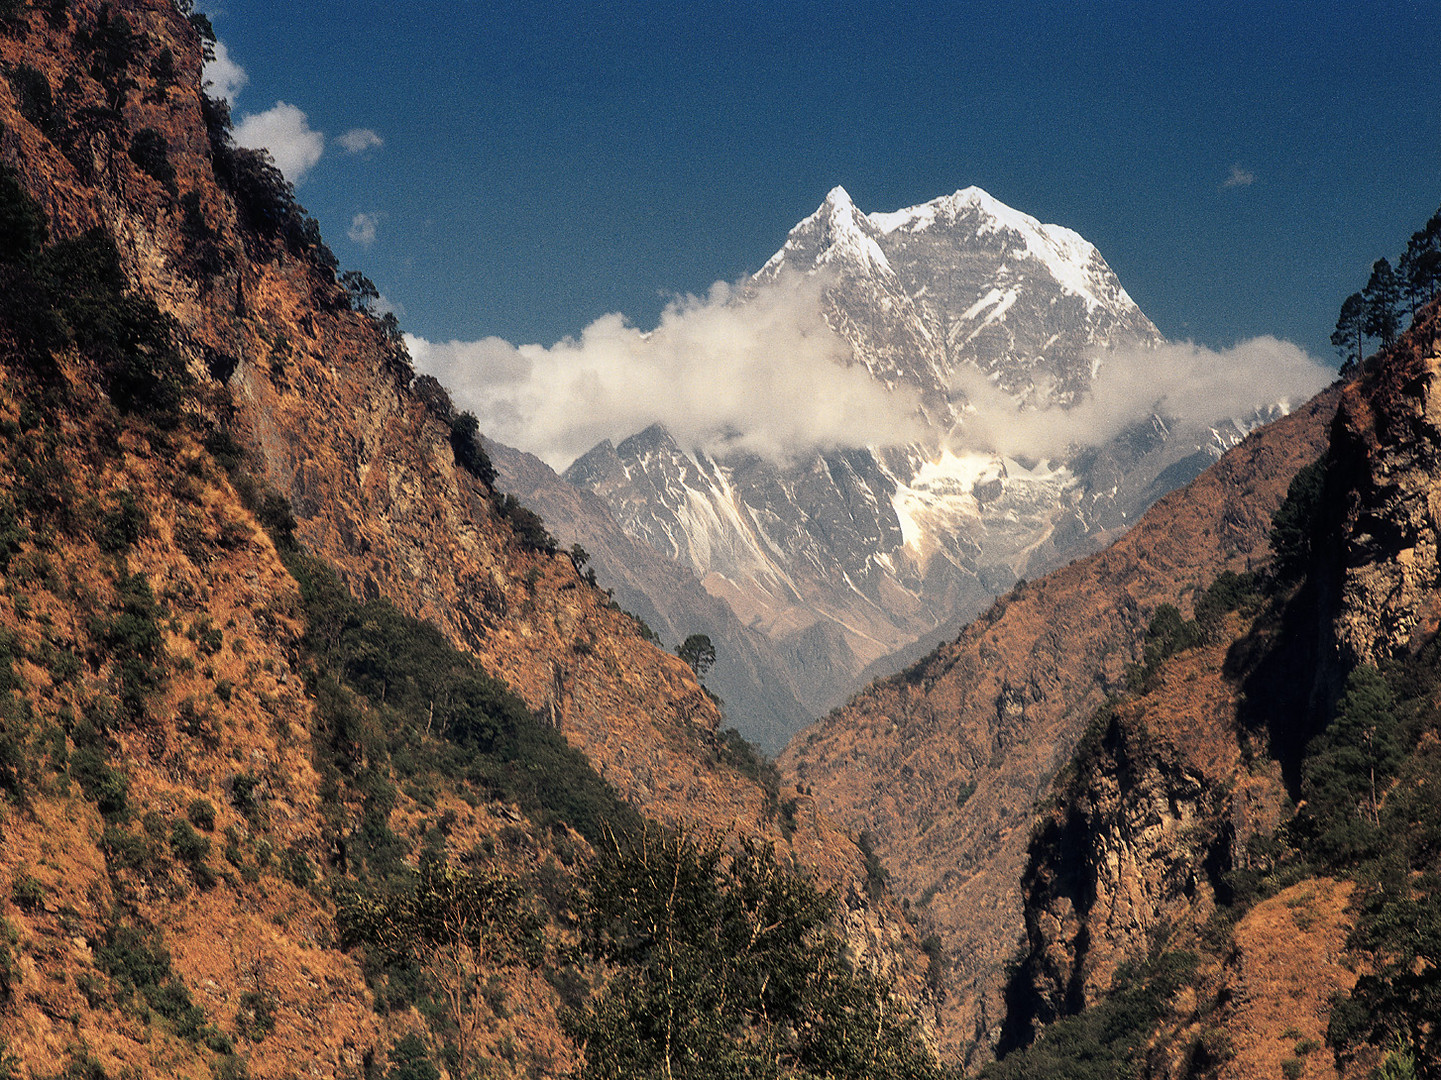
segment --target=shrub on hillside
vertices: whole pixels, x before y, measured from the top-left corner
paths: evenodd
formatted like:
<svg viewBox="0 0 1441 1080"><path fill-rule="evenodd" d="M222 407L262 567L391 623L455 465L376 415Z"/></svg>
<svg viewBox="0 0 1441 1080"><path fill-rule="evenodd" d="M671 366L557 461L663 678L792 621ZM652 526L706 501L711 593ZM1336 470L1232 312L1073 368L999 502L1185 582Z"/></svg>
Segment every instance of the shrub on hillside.
<svg viewBox="0 0 1441 1080"><path fill-rule="evenodd" d="M1283 584L1297 581L1305 574L1310 565L1314 535L1320 523L1321 501L1325 476L1325 458L1301 467L1290 482L1285 500L1273 516L1269 542L1274 555L1274 574Z"/></svg>
<svg viewBox="0 0 1441 1080"><path fill-rule="evenodd" d="M176 171L169 159L169 145L157 129L147 127L136 133L131 142L128 153L134 163L163 186L173 197L177 195Z"/></svg>

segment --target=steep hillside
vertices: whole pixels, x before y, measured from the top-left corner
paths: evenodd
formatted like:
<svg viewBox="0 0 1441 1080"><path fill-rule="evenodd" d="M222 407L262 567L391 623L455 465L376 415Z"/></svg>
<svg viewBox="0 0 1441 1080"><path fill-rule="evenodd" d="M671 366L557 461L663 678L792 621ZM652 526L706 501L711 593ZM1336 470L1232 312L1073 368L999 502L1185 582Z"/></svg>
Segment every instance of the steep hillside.
<svg viewBox="0 0 1441 1080"><path fill-rule="evenodd" d="M499 1075L563 1073L624 1033L621 986L655 986L643 954L615 952L631 901L606 899L606 882L640 856L684 868L728 934L786 891L788 942L759 937L693 968L685 1008L704 1009L707 983L790 949L793 1001L828 993L884 1013L848 1051L828 1041L837 1012L788 1041L760 1019L737 1041L735 1019L691 1025L741 1062L756 1054L855 1073L855 1052L891 1055L895 1075L930 1075L934 1064L890 996L892 986L924 1012L930 994L913 926L877 888L864 851L801 799L782 798L774 776L743 744L717 736L718 710L683 662L648 643L637 623L582 577L529 510L493 490L490 462L440 387L414 379L395 323L368 310L369 282L337 269L316 228L265 156L233 146L224 108L199 93L204 22L165 0L5 6L0 13L0 191L0 772L7 893L0 943L0 1060L31 1075L355 1075L441 1064L455 1076L479 1062ZM701 951L703 934L665 939ZM607 1053L582 1066L603 1076Z"/></svg>
<svg viewBox="0 0 1441 1080"><path fill-rule="evenodd" d="M1004 1014L1000 995L1005 969L1023 932L1021 877L1034 806L1070 757L1097 706L1125 684L1127 668L1140 654L1144 632L1160 603L1190 604L1192 589L1204 588L1223 570L1241 571L1266 564L1271 519L1297 469L1320 455L1337 398L1333 391L1248 438L1187 487L1160 500L1132 530L1105 551L1014 589L959 636L904 673L876 683L794 740L780 762L785 774L812 789L819 805L853 828L869 830L900 894L934 918L954 967L956 1027L983 1057L1000 1037Z"/></svg>
<svg viewBox="0 0 1441 1080"><path fill-rule="evenodd" d="M124 110L105 113L106 86L85 80L72 100L60 94L53 111L76 118L65 135L80 139L79 119L114 124L83 143L55 145L13 108L6 121L6 140L18 140L16 166L61 238L93 226L115 232L126 276L179 322L182 348L205 366L204 389L225 387L215 418L258 454L257 470L292 506L303 542L332 563L358 597L386 595L418 617L434 621L515 687L528 703L583 739L624 788L647 766L611 762L627 737L639 731L706 733L719 717L682 662L650 648L627 618L581 582L567 559L516 537L482 482L457 464L446 419L407 390L410 374L403 350L383 322L355 309L330 269L318 233L289 198L284 180L243 152L229 151L212 164L211 141L224 133L201 113L195 32L164 3L135 11L149 37L132 46L128 72L142 70L148 53L166 47L192 67L160 101L142 85L128 92ZM90 11L79 7L57 27L41 16L31 18L32 34L43 29L44 43L9 39L9 63L52 60L55 84ZM166 146L181 200L122 151L137 130L155 131ZM658 794L657 813L682 813L682 795ZM208 212L198 224L186 215L190 192ZM716 813L728 821L739 793L726 793ZM99 140L113 152L91 159L84 152Z"/></svg>
<svg viewBox="0 0 1441 1080"><path fill-rule="evenodd" d="M1180 653L1159 663L1144 690L1099 710L1032 835L1023 882L1028 948L1007 989L1007 1027L1000 1050L1013 1051L1044 1030L1041 1043L990 1070L996 1077L1049 1075L1045 1062L1071 1039L1064 1053L1110 1058L1115 1070L1144 1061L1146 1075L1242 1077L1275 1073L1304 1057L1304 1076L1338 1076L1331 1054L1323 1052L1333 1000L1355 986L1358 963L1345 957L1347 936L1355 926L1351 884L1300 866L1281 866L1279 837L1295 809L1266 730L1245 723L1241 701L1248 674L1234 643L1254 636L1266 602L1253 587L1226 578L1210 596L1210 616L1166 644ZM1127 1008L1133 1015L1106 1034L1104 1015ZM1156 974L1169 969L1183 973L1181 982L1157 985ZM1151 987L1143 1008L1128 1000L1139 983ZM1231 604L1241 606L1241 615L1217 616Z"/></svg>
<svg viewBox="0 0 1441 1080"><path fill-rule="evenodd" d="M779 753L792 733L811 718L799 702L788 671L776 659L772 643L765 636L741 624L729 607L704 589L691 572L626 534L595 495L562 479L535 457L487 440L484 444L497 472L497 484L540 513L557 534L563 549L578 542L587 552L602 587L610 589L620 607L639 616L669 646L674 647L695 632L711 637L719 659L707 679L708 686L722 699L727 722L771 756Z"/></svg>
<svg viewBox="0 0 1441 1080"><path fill-rule="evenodd" d="M1427 508L1441 479L1427 401L1440 358L1435 304L1420 309L1410 332L1372 358L1343 390L1325 453L1293 478L1271 534L1276 559L1265 576L1219 577L1195 603L1196 621L1186 622L1174 607L1157 609L1126 691L1098 708L1032 831L1023 880L1027 946L1008 986L1004 1060L987 1072L997 1078L1067 1075L1066 1060L1161 1077L1437 1075L1441 1058L1434 1017L1441 998L1441 868L1435 852L1441 806L1434 789L1441 701L1432 571L1437 524Z"/></svg>
<svg viewBox="0 0 1441 1080"><path fill-rule="evenodd" d="M1379 662L1429 639L1438 628L1438 521L1441 517L1435 494L1438 465L1438 406L1434 399L1441 321L1434 306L1422 311L1409 333L1349 387L1340 404L1332 445L1328 500L1333 508L1331 562L1324 565L1324 615L1333 622L1336 659L1342 666Z"/></svg>

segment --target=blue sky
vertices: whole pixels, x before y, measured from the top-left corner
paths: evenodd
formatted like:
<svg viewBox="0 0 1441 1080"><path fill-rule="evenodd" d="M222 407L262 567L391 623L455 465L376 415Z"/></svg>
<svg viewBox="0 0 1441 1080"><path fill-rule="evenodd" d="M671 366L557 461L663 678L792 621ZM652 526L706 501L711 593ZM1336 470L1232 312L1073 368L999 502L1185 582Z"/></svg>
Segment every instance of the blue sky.
<svg viewBox="0 0 1441 1080"><path fill-rule="evenodd" d="M833 185L843 184L863 210L895 210L975 183L1017 209L1076 230L1098 246L1132 296L1167 336L1217 347L1271 333L1331 360L1328 338L1342 297L1363 285L1373 259L1396 254L1441 202L1441 13L1435 0L1337 3L815 3L809 2L464 4L220 0L208 8L219 36L249 80L232 98L236 120L289 103L281 132L316 131L298 191L345 267L362 268L397 307L407 330L434 341L485 337L549 344L614 311L647 328L672 294L697 292L757 269Z"/></svg>

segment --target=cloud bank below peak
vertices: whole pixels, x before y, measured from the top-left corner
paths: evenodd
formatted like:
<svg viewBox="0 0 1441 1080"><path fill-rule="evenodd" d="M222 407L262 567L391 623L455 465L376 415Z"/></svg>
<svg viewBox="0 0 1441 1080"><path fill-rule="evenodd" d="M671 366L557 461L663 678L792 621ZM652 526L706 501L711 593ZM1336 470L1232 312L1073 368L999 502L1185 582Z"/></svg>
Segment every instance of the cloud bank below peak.
<svg viewBox="0 0 1441 1080"><path fill-rule="evenodd" d="M904 387L891 392L873 380L863 366L852 363L850 346L827 325L820 306L825 279L790 275L757 290L716 283L704 297L686 296L671 301L654 330L642 332L616 313L594 321L581 335L550 346L514 345L499 338L434 343L415 337L406 338L417 368L438 378L450 391L458 407L475 412L486 435L532 453L559 470L606 438L616 442L659 421L682 445L711 453L748 452L781 462L823 448L903 444L926 436L918 415L919 395Z"/></svg>
<svg viewBox="0 0 1441 1080"><path fill-rule="evenodd" d="M918 392L904 385L892 391L875 381L823 316L826 275L787 274L765 286L715 284L705 297L683 296L670 302L654 331L640 331L618 314L603 316L576 337L549 346L512 344L500 338L441 342L406 336L416 367L447 385L458 408L475 413L486 435L540 457L558 471L603 440L619 441L657 422L665 426L681 445L715 454L749 452L783 464L819 450L937 443L937 433L921 418ZM1155 415L1186 425L1208 426L1278 404L1298 405L1332 382L1335 372L1292 343L1266 335L1218 350L1187 342L1096 351L1091 358L1096 374L1089 395L1069 408L1037 408L1019 402L971 366L957 371L951 390L962 419L945 437L952 450L1060 460L1077 449L1101 444Z"/></svg>
<svg viewBox="0 0 1441 1080"><path fill-rule="evenodd" d="M1188 341L1096 351L1091 357L1097 373L1086 398L1069 408L1025 408L971 367L961 372L951 388L965 403L962 420L950 434L952 447L1030 458L1058 458L1073 448L1099 445L1155 415L1183 425L1210 425L1232 418L1244 420L1258 410L1277 404L1295 406L1309 399L1335 379L1335 372L1292 343L1265 334L1217 351Z"/></svg>

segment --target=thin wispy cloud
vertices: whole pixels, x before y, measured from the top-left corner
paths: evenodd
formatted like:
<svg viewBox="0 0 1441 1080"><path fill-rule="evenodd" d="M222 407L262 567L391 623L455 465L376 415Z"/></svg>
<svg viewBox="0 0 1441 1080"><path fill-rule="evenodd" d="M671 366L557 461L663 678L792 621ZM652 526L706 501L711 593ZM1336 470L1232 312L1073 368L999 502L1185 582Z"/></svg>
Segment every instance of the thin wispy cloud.
<svg viewBox="0 0 1441 1080"><path fill-rule="evenodd" d="M214 57L205 63L202 74L202 85L207 87L212 97L232 101L249 82L249 77L242 67L231 58L224 42L217 40L214 44Z"/></svg>
<svg viewBox="0 0 1441 1080"><path fill-rule="evenodd" d="M368 128L351 128L337 137L336 141L343 149L352 154L358 154L369 150L381 148L384 144L384 140L374 131Z"/></svg>
<svg viewBox="0 0 1441 1080"><path fill-rule="evenodd" d="M1232 164L1228 177L1223 182L1221 186L1227 188L1243 187L1252 185L1256 179L1255 174L1239 164Z"/></svg>
<svg viewBox="0 0 1441 1080"><path fill-rule="evenodd" d="M347 236L353 243L367 247L373 244L377 237L377 218L373 215L362 212L354 215L347 231Z"/></svg>
<svg viewBox="0 0 1441 1080"><path fill-rule="evenodd" d="M743 295L739 288L718 282L705 297L687 296L671 302L654 331L642 332L616 313L593 322L581 335L550 346L515 345L498 338L440 343L407 337L417 369L440 378L460 407L475 412L487 436L531 452L559 470L603 439L619 440L660 421L682 445L716 453L741 450L782 462L818 449L903 444L925 437L918 417L919 395L907 386L891 392L872 379L863 365L853 364L849 345L830 328L822 314L823 277L793 275Z"/></svg>
<svg viewBox="0 0 1441 1080"><path fill-rule="evenodd" d="M296 106L282 101L262 113L244 115L232 132L236 144L243 147L268 150L276 165L289 181L297 185L324 154L325 136L310 127L306 114Z"/></svg>

